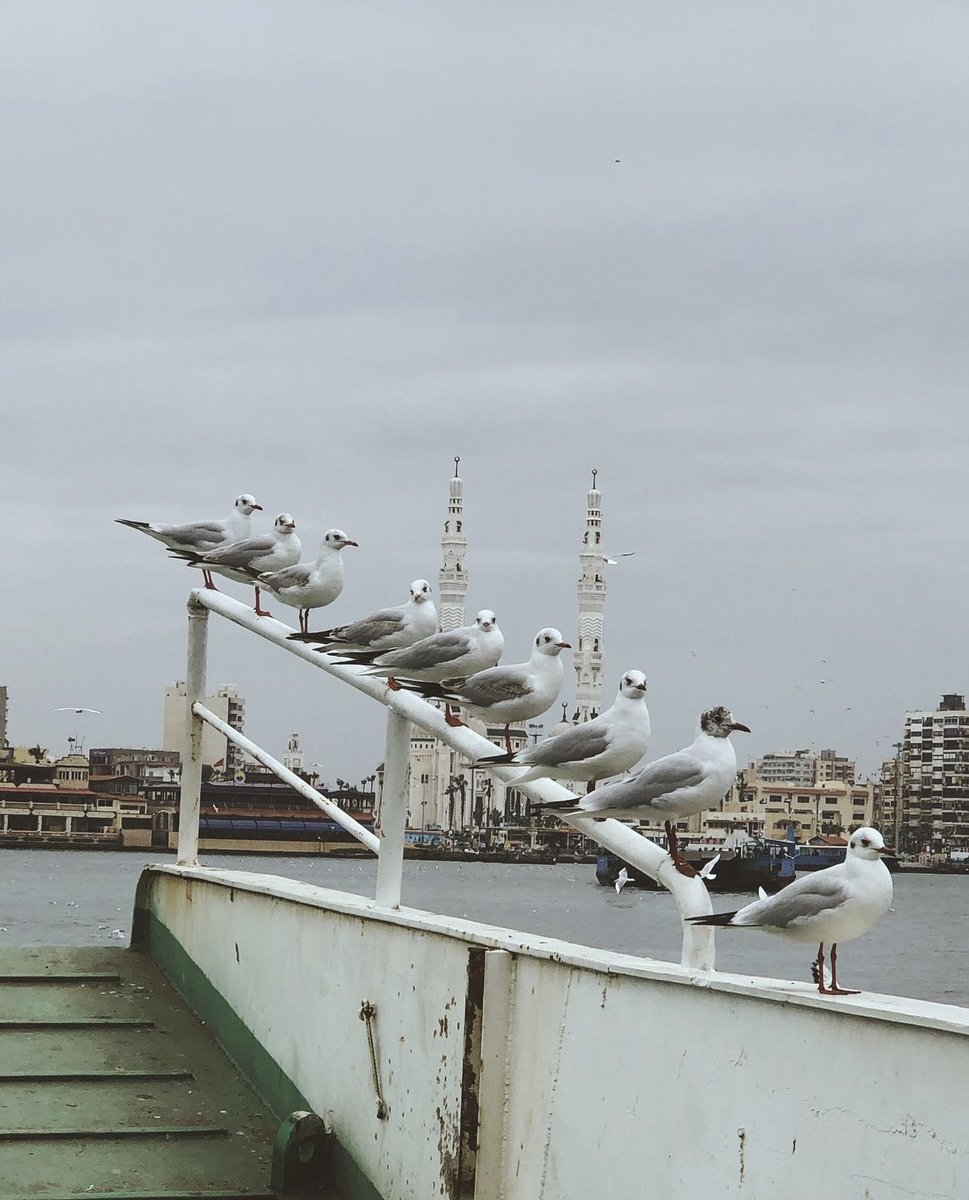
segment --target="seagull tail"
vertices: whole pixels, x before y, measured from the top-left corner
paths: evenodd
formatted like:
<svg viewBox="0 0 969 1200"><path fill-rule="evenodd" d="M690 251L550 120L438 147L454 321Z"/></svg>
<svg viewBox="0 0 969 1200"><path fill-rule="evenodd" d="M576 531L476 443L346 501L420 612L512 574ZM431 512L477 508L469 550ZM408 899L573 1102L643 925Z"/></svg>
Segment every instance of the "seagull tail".
<svg viewBox="0 0 969 1200"><path fill-rule="evenodd" d="M183 561L186 565L193 566L197 565L201 560L202 557L191 551L169 548L169 557Z"/></svg>
<svg viewBox="0 0 969 1200"><path fill-rule="evenodd" d="M734 911L695 917L686 918L693 924L707 926L727 926L732 924L733 919L739 910Z"/></svg>
<svg viewBox="0 0 969 1200"><path fill-rule="evenodd" d="M514 753L506 753L482 756L476 760L476 765L488 765L492 764L496 765L507 764L511 764L515 762L515 757Z"/></svg>
<svg viewBox="0 0 969 1200"><path fill-rule="evenodd" d="M397 680L401 689L418 694L425 699L431 699L444 700L452 704L459 704L459 699L442 684L401 678Z"/></svg>
<svg viewBox="0 0 969 1200"><path fill-rule="evenodd" d="M338 628L335 628L313 632L295 632L288 636L288 640L319 643L322 647L339 640L334 637L338 632Z"/></svg>
<svg viewBox="0 0 969 1200"><path fill-rule="evenodd" d="M558 811L570 811L577 812L581 811L581 807L576 797L568 800L560 800L544 802L532 802L531 807L531 812L541 812L547 810Z"/></svg>
<svg viewBox="0 0 969 1200"><path fill-rule="evenodd" d="M336 650L333 655L335 661L341 664L348 665L371 666L379 656L380 652L366 651L340 650Z"/></svg>

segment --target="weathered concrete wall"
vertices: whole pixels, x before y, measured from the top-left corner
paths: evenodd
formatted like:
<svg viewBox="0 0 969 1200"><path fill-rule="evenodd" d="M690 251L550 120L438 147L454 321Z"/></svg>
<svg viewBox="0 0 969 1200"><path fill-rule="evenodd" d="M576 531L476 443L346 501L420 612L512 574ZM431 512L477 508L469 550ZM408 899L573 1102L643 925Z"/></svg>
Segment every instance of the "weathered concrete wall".
<svg viewBox="0 0 969 1200"><path fill-rule="evenodd" d="M969 1173L969 1010L878 996L826 998L803 985L700 972L408 910L390 911L358 898L270 877L169 866L153 870L143 891L148 910L175 938L315 1108L332 1122L338 1138L386 1200L417 1200L456 1194L463 1122L465 1171L476 1168L477 1200L585 1200L594 1195L692 1200L699 1194L755 1200L899 1200L916 1195L966 1196ZM358 1014L364 997L376 1003L378 1072L390 1115L378 1121L365 1027ZM476 1035L466 1041L465 1016L469 985Z"/></svg>

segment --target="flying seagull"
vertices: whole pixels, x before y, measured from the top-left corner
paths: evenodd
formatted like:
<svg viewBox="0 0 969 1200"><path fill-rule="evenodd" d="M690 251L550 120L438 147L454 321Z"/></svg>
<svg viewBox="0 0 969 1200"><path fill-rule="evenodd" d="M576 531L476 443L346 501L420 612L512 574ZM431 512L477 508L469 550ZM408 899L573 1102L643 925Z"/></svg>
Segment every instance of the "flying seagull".
<svg viewBox="0 0 969 1200"><path fill-rule="evenodd" d="M78 714L84 713L86 712L101 715L103 711L92 708L84 707L73 707L67 706L65 707L58 707L53 710L56 711L66 711Z"/></svg>

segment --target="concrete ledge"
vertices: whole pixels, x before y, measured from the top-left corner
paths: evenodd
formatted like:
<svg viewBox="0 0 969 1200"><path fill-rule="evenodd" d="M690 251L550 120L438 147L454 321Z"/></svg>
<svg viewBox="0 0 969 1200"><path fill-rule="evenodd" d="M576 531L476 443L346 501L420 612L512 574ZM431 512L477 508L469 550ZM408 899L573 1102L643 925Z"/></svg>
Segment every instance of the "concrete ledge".
<svg viewBox="0 0 969 1200"><path fill-rule="evenodd" d="M969 1036L969 1009L876 993L842 997L821 996L810 984L686 968L678 964L616 953L411 908L389 909L365 898L271 875L164 864L146 866L146 872L173 875L215 886L260 894L345 915L378 920L388 924L464 940L475 945L558 962L571 967L655 981L810 1008Z"/></svg>

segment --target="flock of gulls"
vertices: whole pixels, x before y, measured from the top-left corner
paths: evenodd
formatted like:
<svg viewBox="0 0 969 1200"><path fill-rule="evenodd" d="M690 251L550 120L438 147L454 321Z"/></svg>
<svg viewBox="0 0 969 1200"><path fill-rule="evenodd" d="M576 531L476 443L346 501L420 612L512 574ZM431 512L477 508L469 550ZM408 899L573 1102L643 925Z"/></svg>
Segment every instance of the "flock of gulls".
<svg viewBox="0 0 969 1200"><path fill-rule="evenodd" d="M738 769L730 734L750 730L721 705L701 712L692 743L627 775L647 753L651 729L646 702L647 680L639 669L624 672L613 705L595 717L515 753L510 746L509 728L540 716L555 703L563 683L562 652L571 648L557 628L545 627L536 632L527 661L499 665L505 642L493 610L480 610L471 625L441 632L429 582L423 579L412 581L407 602L328 629L309 631L310 611L332 605L344 588L343 550L359 544L336 527L325 532L315 561L300 561L302 547L291 514L279 513L269 534L252 535L252 514L263 510L252 495L242 494L226 519L169 525L119 518L118 522L161 541L174 558L202 571L205 588L215 589L214 574L255 587L255 614L271 616L262 606L263 592L299 611L299 631L289 635L337 661L386 679L390 689L405 689L444 703L447 724L464 724L456 710L505 727L505 752L479 757L478 765L521 765L516 784L547 778L588 785L585 795L531 806L533 811L664 823L671 858L677 870L692 877L698 872L679 852L674 822L716 806L730 788ZM693 918L694 924L761 929L795 941L819 943L814 972L822 994L852 994L837 984L837 944L865 934L888 912L892 898L892 879L881 856L888 850L878 830L863 827L851 834L844 863L801 877L774 896L763 895L739 911ZM830 945L830 974L825 968L824 945Z"/></svg>

